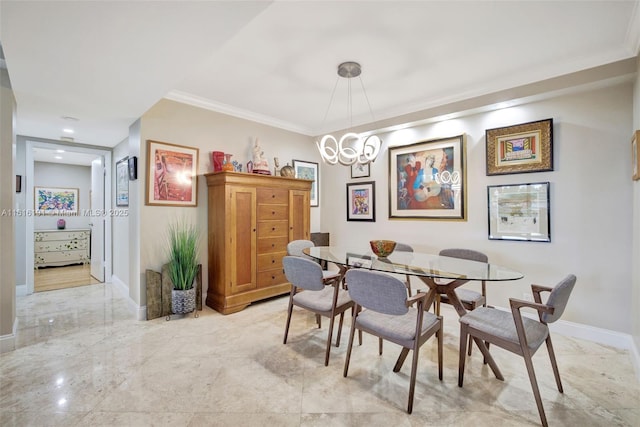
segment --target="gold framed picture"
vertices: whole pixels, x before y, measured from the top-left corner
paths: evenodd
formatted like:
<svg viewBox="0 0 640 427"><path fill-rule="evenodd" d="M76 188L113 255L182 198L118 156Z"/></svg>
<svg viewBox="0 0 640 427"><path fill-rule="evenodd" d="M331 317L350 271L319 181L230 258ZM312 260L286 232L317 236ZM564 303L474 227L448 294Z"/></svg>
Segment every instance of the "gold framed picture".
<svg viewBox="0 0 640 427"><path fill-rule="evenodd" d="M504 127L486 130L486 176L496 175L548 171L553 171L553 118L543 120Z"/></svg>

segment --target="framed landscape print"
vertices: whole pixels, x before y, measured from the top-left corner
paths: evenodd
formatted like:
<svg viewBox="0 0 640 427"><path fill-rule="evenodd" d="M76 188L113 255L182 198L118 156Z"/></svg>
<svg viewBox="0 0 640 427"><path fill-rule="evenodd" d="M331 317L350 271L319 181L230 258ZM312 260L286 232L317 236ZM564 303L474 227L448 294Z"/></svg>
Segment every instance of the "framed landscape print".
<svg viewBox="0 0 640 427"><path fill-rule="evenodd" d="M147 140L147 160L146 205L165 206L178 206L193 207L197 206L197 177L198 149L179 145Z"/></svg>
<svg viewBox="0 0 640 427"><path fill-rule="evenodd" d="M129 205L129 167L128 156L116 162L116 206L125 207Z"/></svg>
<svg viewBox="0 0 640 427"><path fill-rule="evenodd" d="M315 207L319 207L319 196L320 192L319 183L319 174L318 163L299 160L294 159L293 162L294 173L296 178L311 180L313 181L310 196L310 206Z"/></svg>
<svg viewBox="0 0 640 427"><path fill-rule="evenodd" d="M347 221L366 221L375 222L375 182L371 181L372 182L352 183L347 183Z"/></svg>
<svg viewBox="0 0 640 427"><path fill-rule="evenodd" d="M488 239L493 240L511 240L545 242L551 242L550 227L550 209L549 182L487 186L488 200Z"/></svg>
<svg viewBox="0 0 640 427"><path fill-rule="evenodd" d="M466 206L465 135L420 142L408 145L389 148L389 218L465 220L466 214Z"/></svg>
<svg viewBox="0 0 640 427"><path fill-rule="evenodd" d="M553 119L544 120L526 123L505 127L486 130L486 176L494 175L548 171L553 171Z"/></svg>
<svg viewBox="0 0 640 427"><path fill-rule="evenodd" d="M79 193L79 188L34 187L35 206L36 214L55 215L78 215Z"/></svg>

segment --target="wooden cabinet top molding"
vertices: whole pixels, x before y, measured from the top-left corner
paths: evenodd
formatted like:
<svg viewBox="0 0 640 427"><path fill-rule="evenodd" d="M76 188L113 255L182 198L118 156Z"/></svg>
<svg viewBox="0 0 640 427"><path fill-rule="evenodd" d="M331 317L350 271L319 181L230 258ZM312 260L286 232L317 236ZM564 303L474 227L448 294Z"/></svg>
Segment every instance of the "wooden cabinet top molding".
<svg viewBox="0 0 640 427"><path fill-rule="evenodd" d="M313 181L310 180L285 177L236 172L213 172L204 174L208 186L213 186L225 184L237 184L255 186L286 186L293 189L310 189L311 185Z"/></svg>

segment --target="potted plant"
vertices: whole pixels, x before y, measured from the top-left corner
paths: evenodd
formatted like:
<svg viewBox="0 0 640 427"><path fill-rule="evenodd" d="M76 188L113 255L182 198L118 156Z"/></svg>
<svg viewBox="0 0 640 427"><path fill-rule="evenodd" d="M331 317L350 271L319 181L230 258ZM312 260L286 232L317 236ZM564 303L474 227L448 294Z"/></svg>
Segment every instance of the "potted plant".
<svg viewBox="0 0 640 427"><path fill-rule="evenodd" d="M169 252L168 273L173 285L172 296L172 312L175 314L183 314L191 312L195 310L196 300L196 290L194 283L198 270L199 261L198 250L200 234L195 225L192 225L183 220L170 224L169 229Z"/></svg>

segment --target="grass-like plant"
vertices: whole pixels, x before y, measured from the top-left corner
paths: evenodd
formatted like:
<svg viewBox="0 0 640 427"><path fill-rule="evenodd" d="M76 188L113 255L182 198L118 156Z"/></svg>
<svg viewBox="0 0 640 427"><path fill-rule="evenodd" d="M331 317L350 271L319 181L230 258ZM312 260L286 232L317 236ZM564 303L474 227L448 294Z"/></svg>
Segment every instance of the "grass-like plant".
<svg viewBox="0 0 640 427"><path fill-rule="evenodd" d="M197 273L199 260L198 249L200 234L195 225L188 224L185 220L179 220L169 224L169 275L174 285L174 289L181 290L187 290L193 288L193 283Z"/></svg>

